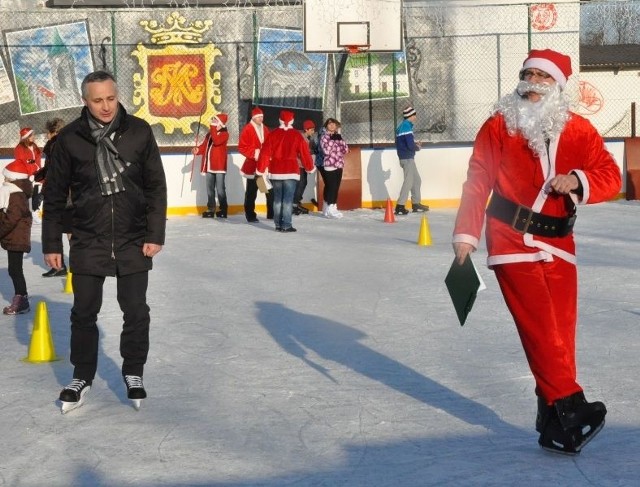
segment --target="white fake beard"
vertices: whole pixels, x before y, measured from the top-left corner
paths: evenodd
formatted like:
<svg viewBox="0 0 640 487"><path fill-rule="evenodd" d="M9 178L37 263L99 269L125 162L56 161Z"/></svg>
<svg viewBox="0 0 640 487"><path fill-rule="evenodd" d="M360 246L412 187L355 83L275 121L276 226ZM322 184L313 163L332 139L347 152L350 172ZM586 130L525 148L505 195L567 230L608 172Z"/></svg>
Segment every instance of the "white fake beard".
<svg viewBox="0 0 640 487"><path fill-rule="evenodd" d="M495 105L493 113L500 112L504 117L509 135L513 136L519 132L528 140L528 145L539 158L546 152L546 140L557 140L570 116L569 111L569 102L566 98L557 84L551 85L532 83L523 80L519 82L514 92L504 97ZM541 95L541 99L537 102L533 102L523 97L529 92L534 92Z"/></svg>

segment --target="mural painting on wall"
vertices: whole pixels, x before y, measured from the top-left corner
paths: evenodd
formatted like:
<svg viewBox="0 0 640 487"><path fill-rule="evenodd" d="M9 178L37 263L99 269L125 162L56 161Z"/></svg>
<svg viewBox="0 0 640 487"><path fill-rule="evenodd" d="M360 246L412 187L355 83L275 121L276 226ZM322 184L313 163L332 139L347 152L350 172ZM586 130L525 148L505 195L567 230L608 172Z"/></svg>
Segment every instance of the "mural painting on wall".
<svg viewBox="0 0 640 487"><path fill-rule="evenodd" d="M77 22L4 32L5 40L8 49L11 69L21 115L58 110L82 105L80 90L81 81L86 75L94 70L94 64L90 47L88 28L86 21ZM6 96L2 87L2 100Z"/></svg>
<svg viewBox="0 0 640 487"><path fill-rule="evenodd" d="M405 53L370 53L350 54L345 65L345 71L342 79L341 92L341 102L348 102L360 101L372 99L392 99L395 91L396 97L403 98L409 97L409 80ZM370 73L371 90L369 89L369 71Z"/></svg>
<svg viewBox="0 0 640 487"><path fill-rule="evenodd" d="M133 74L133 104L139 109L134 114L152 124L162 125L165 134L171 134L178 128L185 135L193 133L192 125L203 120L208 120L218 113L216 107L221 101L221 73L214 70L215 59L223 53L212 43L203 44L202 39L204 34L214 23L210 20L198 20L188 23L186 18L174 11L167 18L163 26L154 20L144 20L139 23L146 32L150 34L150 43L155 47L149 47L139 42L131 55L137 59L142 72Z"/></svg>
<svg viewBox="0 0 640 487"><path fill-rule="evenodd" d="M8 103L15 101L14 95L10 80L3 61L0 55L0 104Z"/></svg>
<svg viewBox="0 0 640 487"><path fill-rule="evenodd" d="M303 34L301 30L261 27L259 31L258 61L259 71L258 76L259 82L253 97L263 105L316 110L322 110L323 106L327 74L327 54L305 53L303 49Z"/></svg>

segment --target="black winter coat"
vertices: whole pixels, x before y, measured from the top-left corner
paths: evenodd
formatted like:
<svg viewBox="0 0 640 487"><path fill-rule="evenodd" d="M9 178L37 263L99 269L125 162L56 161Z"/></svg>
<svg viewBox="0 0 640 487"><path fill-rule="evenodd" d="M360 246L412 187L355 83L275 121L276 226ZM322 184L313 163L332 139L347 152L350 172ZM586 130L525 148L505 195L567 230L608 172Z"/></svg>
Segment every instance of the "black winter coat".
<svg viewBox="0 0 640 487"><path fill-rule="evenodd" d="M122 159L131 163L121 175L125 190L105 197L101 192L95 160L96 145L91 136L88 121L88 109L84 107L79 118L64 127L59 134L52 155L52 163L47 174L42 227L42 239L43 253L62 253L63 218L69 190L73 205L73 217L69 264L71 272L78 274L104 276L125 275L152 269L152 259L142 254L143 243L164 245L166 224L167 194L165 175L158 147L149 124L142 119L126 114L124 107L119 105L121 122L112 139Z"/></svg>

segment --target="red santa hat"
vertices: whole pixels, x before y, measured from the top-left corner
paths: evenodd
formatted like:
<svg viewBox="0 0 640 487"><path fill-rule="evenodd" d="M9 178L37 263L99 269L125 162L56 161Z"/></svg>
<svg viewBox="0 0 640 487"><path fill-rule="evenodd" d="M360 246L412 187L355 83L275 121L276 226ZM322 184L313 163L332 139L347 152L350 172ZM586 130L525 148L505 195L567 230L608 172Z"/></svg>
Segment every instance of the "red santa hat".
<svg viewBox="0 0 640 487"><path fill-rule="evenodd" d="M36 172L38 168L36 164L28 164L25 160L17 159L7 164L3 170L3 175L8 179L12 180L27 179L31 176Z"/></svg>
<svg viewBox="0 0 640 487"><path fill-rule="evenodd" d="M252 119L258 116L264 116L263 112L259 107L255 107L252 109L251 116Z"/></svg>
<svg viewBox="0 0 640 487"><path fill-rule="evenodd" d="M283 128L289 128L292 126L294 119L294 113L290 111L286 110L282 110L280 113L279 119Z"/></svg>
<svg viewBox="0 0 640 487"><path fill-rule="evenodd" d="M530 68L537 68L551 75L562 89L566 86L567 80L572 73L571 62L571 58L567 55L548 49L542 50L531 50L527 58L526 58L520 71L521 76L525 69Z"/></svg>
<svg viewBox="0 0 640 487"><path fill-rule="evenodd" d="M225 113L220 112L215 117L214 115L213 121L219 125L223 127L225 127L228 119L228 115Z"/></svg>
<svg viewBox="0 0 640 487"><path fill-rule="evenodd" d="M303 128L304 130L315 129L315 123L311 120L305 120L303 123Z"/></svg>
<svg viewBox="0 0 640 487"><path fill-rule="evenodd" d="M33 134L34 132L32 128L28 127L24 127L20 129L20 140L23 140L27 138Z"/></svg>

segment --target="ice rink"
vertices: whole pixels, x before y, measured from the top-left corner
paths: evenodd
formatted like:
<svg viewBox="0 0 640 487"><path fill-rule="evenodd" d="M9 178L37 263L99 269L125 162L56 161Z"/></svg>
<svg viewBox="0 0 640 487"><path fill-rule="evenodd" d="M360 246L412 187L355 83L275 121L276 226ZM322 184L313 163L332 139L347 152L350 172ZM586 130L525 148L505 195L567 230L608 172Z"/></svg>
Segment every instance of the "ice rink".
<svg viewBox="0 0 640 487"><path fill-rule="evenodd" d="M579 208L576 226L580 285L578 344L579 379L589 400L604 400L609 411L605 428L577 457L558 456L539 449L534 424L536 404L533 379L492 272L484 264L486 253L482 248L473 256L488 288L480 293L465 327L459 326L443 281L453 257L450 240L456 210L435 208L427 214L431 246L417 245L422 214L411 214L384 224L384 209L347 211L342 220L328 220L314 214L294 218L295 234L276 233L270 220L249 226L240 214L223 222L191 216L168 219L166 248L155 258L148 296L152 314L151 350L144 377L149 397L138 412L128 403L120 374L119 337L122 319L115 297L115 279L108 279L100 321L101 336L98 374L83 408L61 416L56 397L72 376L69 354L69 313L73 295L64 292L65 278L45 278L38 226L33 228L33 252L24 260L32 312L15 317L1 316L0 469L0 486L139 486L271 486L636 486L640 477L640 315L640 203L621 201ZM21 360L27 355L36 305L45 302L58 361L36 364ZM5 303L14 292L6 271L6 253L2 251L0 289Z"/></svg>

